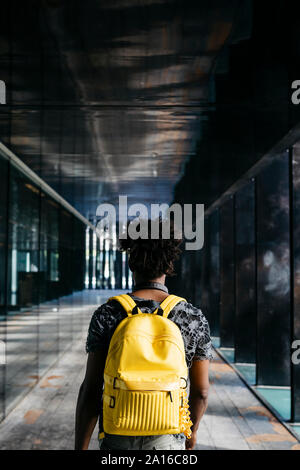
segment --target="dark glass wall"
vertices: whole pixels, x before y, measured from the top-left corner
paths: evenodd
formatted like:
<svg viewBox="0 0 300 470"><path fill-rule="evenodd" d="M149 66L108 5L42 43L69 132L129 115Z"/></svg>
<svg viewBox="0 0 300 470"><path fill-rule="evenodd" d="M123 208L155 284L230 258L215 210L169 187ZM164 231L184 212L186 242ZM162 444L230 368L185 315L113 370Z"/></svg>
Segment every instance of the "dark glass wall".
<svg viewBox="0 0 300 470"><path fill-rule="evenodd" d="M209 283L210 301L209 305L211 334L214 336L219 336L220 332L220 223L219 210L215 210L210 216L209 231Z"/></svg>
<svg viewBox="0 0 300 470"><path fill-rule="evenodd" d="M220 225L219 210L216 210L204 219L204 246L198 255L199 263L198 267L201 288L197 297L197 305L200 306L210 325L210 331L212 336L219 336L220 330Z"/></svg>
<svg viewBox="0 0 300 470"><path fill-rule="evenodd" d="M210 307L211 298L212 298L210 286L210 272L211 274L210 265L210 255L211 251L210 242L210 216L204 218L204 245L201 251L201 263L200 267L201 271L200 290L200 299L198 298L198 305L201 306L202 311L208 320L211 328L211 333L215 335L214 328L213 313ZM177 281L178 285L180 285L181 277Z"/></svg>
<svg viewBox="0 0 300 470"><path fill-rule="evenodd" d="M84 288L85 264L85 240L86 224L58 203L41 189L12 163L0 155L0 310L0 420L4 417L31 388L72 341L82 330L83 325L79 294ZM73 301L76 292L76 309Z"/></svg>
<svg viewBox="0 0 300 470"><path fill-rule="evenodd" d="M289 190L289 162L288 155L274 159L275 160L257 175L257 383L264 385L278 385L282 386L290 384L290 342L291 338L290 323L290 247Z"/></svg>
<svg viewBox="0 0 300 470"><path fill-rule="evenodd" d="M59 215L59 265L60 287L59 307L63 314L64 315L59 315L59 346L62 351L67 347L71 340L73 327L72 320L72 297L71 295L73 291L73 263L72 254L73 238L73 223L72 215L62 208Z"/></svg>
<svg viewBox="0 0 300 470"><path fill-rule="evenodd" d="M298 226L297 171L296 156L293 161L293 185L290 189L290 166L289 153L285 151L283 155L275 157L256 170L257 174L230 197L220 202L219 207L206 217L205 242L202 258L202 297L201 304L214 332L217 321L214 314L217 310L211 299L216 299L216 276L220 283L220 309L219 313L221 346L235 348L235 361L243 363L256 363L257 384L283 386L290 385L291 339L291 313L292 309L290 283L291 279L290 226L292 219L294 230L294 254L292 258L294 265L294 337L297 337L298 320L297 313L297 247L298 239L296 231ZM212 244L219 245L220 267L219 272L212 254ZM220 211L220 234L219 238L216 222L212 223L212 217ZM290 216L290 194L294 197L293 219Z"/></svg>
<svg viewBox="0 0 300 470"><path fill-rule="evenodd" d="M7 218L8 214L7 205L8 177L9 167L8 162L0 158L0 420L3 419L5 409L4 405L5 389L5 351L6 347L5 340L6 328L4 320L5 318L6 294L6 279L7 257L7 252L6 248L7 244Z"/></svg>
<svg viewBox="0 0 300 470"><path fill-rule="evenodd" d="M206 211L204 246L200 254L193 254L194 263L188 262L189 256L184 254L182 262L178 264L178 275L173 290L184 296L196 287L197 297L197 304L203 311L209 322L212 335L219 337L221 348L227 360L236 363L236 367L252 385L272 387L291 387L291 417L293 422L300 422L300 374L299 353L292 355L299 346L300 334L300 238L299 234L300 180L300 147L298 143L292 148L275 155L268 154L246 177L241 179ZM197 289L200 278L200 289Z"/></svg>
<svg viewBox="0 0 300 470"><path fill-rule="evenodd" d="M291 175L291 187L292 191L291 204L292 205L291 216L292 223L291 226L293 238L291 254L292 266L292 283L291 287L292 291L292 305L293 309L292 326L292 342L297 341L296 348L293 348L291 352L292 354L299 350L300 330L300 148L298 143L291 151L290 157ZM291 407L291 415L292 421L300 422L300 370L299 353L296 358L297 360L291 362L291 382L292 386Z"/></svg>
<svg viewBox="0 0 300 470"><path fill-rule="evenodd" d="M9 186L8 262L7 285L6 338L6 366L5 389L5 410L11 409L20 395L24 394L29 387L35 384L38 378L38 328L39 284L41 284L44 273L39 270L39 225L40 203L40 190L11 164Z"/></svg>
<svg viewBox="0 0 300 470"><path fill-rule="evenodd" d="M0 315L3 314L3 309L6 303L6 254L7 232L7 219L8 213L7 209L8 175L9 168L8 161L0 158L0 180L1 178L0 187L0 266L2 267L0 271Z"/></svg>
<svg viewBox="0 0 300 470"><path fill-rule="evenodd" d="M297 346L292 347L292 342L300 339L300 316L299 274L300 270L299 227L300 223L299 214L299 147L297 143L293 148L273 157L269 156L256 166L251 179L247 178L236 184L237 189L221 198L207 212L205 220L205 240L202 252L197 258L201 264L200 272L201 282L199 305L208 319L213 336L219 336L221 348L230 348L233 353L223 350L227 359L236 363L248 378L251 384L291 388L291 417L294 422L300 420L300 365L292 359L292 354ZM182 282L182 272L187 276L187 271L181 270L177 281L178 285ZM197 284L195 276L189 276L190 282Z"/></svg>
<svg viewBox="0 0 300 470"><path fill-rule="evenodd" d="M34 304L38 304L39 298L39 278L43 276L43 273L39 271L39 236L40 190L15 168L12 166L10 171L9 190L9 210L8 243L8 296L7 303L11 310L28 307Z"/></svg>
<svg viewBox="0 0 300 470"><path fill-rule="evenodd" d="M234 231L234 200L232 197L220 207L220 274L221 278L220 289L220 339L222 347L234 347L235 314L235 268L234 245L235 240Z"/></svg>
<svg viewBox="0 0 300 470"><path fill-rule="evenodd" d="M235 272L236 292L235 338L235 358L236 362L254 363L256 359L256 250L255 245L256 241L255 208L255 182L253 180L237 192L235 196L235 256L236 268Z"/></svg>
<svg viewBox="0 0 300 470"><path fill-rule="evenodd" d="M39 320L39 373L41 374L55 359L59 353L58 334L58 317L59 279L59 246L58 242L59 212L60 208L58 204L44 193L42 191L41 196L40 238L40 270L43 274L43 280L40 285Z"/></svg>

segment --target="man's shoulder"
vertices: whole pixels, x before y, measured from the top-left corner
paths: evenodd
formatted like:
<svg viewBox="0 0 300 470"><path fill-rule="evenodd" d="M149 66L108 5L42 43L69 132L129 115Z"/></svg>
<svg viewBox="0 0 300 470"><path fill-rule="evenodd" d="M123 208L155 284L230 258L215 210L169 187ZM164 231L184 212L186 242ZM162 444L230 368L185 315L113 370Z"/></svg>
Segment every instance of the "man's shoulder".
<svg viewBox="0 0 300 470"><path fill-rule="evenodd" d="M108 300L99 306L97 308L94 312L93 316L100 319L104 317L109 318L118 318L123 312L122 306L114 299L108 299Z"/></svg>
<svg viewBox="0 0 300 470"><path fill-rule="evenodd" d="M201 308L198 307L193 304L187 300L186 301L182 300L174 307L174 313L177 312L184 312L186 316L190 316L194 318L195 320L196 318L203 319L204 317Z"/></svg>

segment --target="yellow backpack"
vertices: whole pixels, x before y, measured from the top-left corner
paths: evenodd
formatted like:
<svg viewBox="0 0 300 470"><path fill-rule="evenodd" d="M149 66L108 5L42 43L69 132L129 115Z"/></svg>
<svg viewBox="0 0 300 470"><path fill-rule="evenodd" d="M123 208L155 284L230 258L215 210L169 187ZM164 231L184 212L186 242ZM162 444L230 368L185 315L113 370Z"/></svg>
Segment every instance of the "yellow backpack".
<svg viewBox="0 0 300 470"><path fill-rule="evenodd" d="M154 435L183 433L189 438L191 422L189 418L189 414L186 390L188 374L183 340L180 330L176 324L167 318L170 311L177 303L185 299L170 294L152 314L142 312L129 295L124 294L110 298L118 301L126 311L127 317L120 322L113 335L110 343L104 371L103 418L104 433L123 435Z"/></svg>

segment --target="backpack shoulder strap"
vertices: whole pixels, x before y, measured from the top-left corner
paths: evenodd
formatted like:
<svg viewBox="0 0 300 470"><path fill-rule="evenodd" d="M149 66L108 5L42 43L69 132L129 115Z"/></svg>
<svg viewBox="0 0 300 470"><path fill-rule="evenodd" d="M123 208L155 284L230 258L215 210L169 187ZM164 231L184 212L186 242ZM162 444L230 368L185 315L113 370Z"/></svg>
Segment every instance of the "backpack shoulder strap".
<svg viewBox="0 0 300 470"><path fill-rule="evenodd" d="M134 301L129 295L125 294L121 294L121 295L111 297L107 300L115 300L119 302L122 306L126 312L128 316L132 316L132 310L136 307L136 303Z"/></svg>
<svg viewBox="0 0 300 470"><path fill-rule="evenodd" d="M185 301L186 303L186 299L179 297L175 295L171 294L162 301L160 305L163 311L163 317L167 318L170 312L176 304L182 301Z"/></svg>

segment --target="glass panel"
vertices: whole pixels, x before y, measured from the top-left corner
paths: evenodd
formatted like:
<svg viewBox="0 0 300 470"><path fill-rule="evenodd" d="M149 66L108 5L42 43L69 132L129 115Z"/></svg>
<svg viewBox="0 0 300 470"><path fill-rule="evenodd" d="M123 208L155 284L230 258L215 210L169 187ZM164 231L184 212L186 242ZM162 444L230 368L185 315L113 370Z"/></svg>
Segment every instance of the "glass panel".
<svg viewBox="0 0 300 470"><path fill-rule="evenodd" d="M61 295L59 301L59 348L60 352L64 351L72 340L72 332L73 328L72 323L72 296L73 288L72 284L73 276L72 262L73 246L73 217L62 208L60 212L59 233L59 270L60 292Z"/></svg>
<svg viewBox="0 0 300 470"><path fill-rule="evenodd" d="M258 307L257 383L261 385L267 385L286 386L290 384L290 358L291 336L290 313L290 267L289 228L290 224L289 213L289 162L286 155L276 160L262 171L257 178L257 303Z"/></svg>
<svg viewBox="0 0 300 470"><path fill-rule="evenodd" d="M0 158L0 318L0 421L37 382L39 378L57 358L60 352L70 345L73 337L82 331L85 310L83 293L85 276L85 241L86 225L65 210L49 196L45 194L13 165L5 159ZM74 297L73 291L78 291Z"/></svg>
<svg viewBox="0 0 300 470"><path fill-rule="evenodd" d="M298 143L293 149L291 156L292 158L292 175L293 207L292 219L293 225L293 287L293 333L292 340L300 340L300 274L300 144ZM292 374L292 420L300 423L300 362L298 365L295 361L291 364ZM298 348L293 350L293 352L298 350Z"/></svg>
<svg viewBox="0 0 300 470"><path fill-rule="evenodd" d="M235 211L236 223L236 301L236 320L235 357L236 362L254 363L256 360L256 265L255 242L255 184L253 180L247 185L237 192L235 199L236 213Z"/></svg>
<svg viewBox="0 0 300 470"><path fill-rule="evenodd" d="M234 254L234 199L230 198L224 203L220 209L220 271L221 275L220 294L221 305L220 312L220 329L221 347L234 347L235 299L235 277Z"/></svg>
<svg viewBox="0 0 300 470"><path fill-rule="evenodd" d="M73 290L76 291L76 295L73 294L73 316L73 338L79 334L82 330L83 324L83 320L82 297L80 292L84 288L85 266L85 227L83 223L74 217L73 220L73 224L74 228L73 232L73 252L72 256L73 262Z"/></svg>
<svg viewBox="0 0 300 470"><path fill-rule="evenodd" d="M44 194L42 194L41 201L40 243L40 271L43 282L40 287L39 324L39 370L40 376L58 356L58 295L59 291L58 250L58 236L59 208L58 204Z"/></svg>
<svg viewBox="0 0 300 470"><path fill-rule="evenodd" d="M201 295L200 302L201 308L210 325L211 333L213 335L213 329L210 305L210 286L209 288L210 278L209 274L210 270L210 264L209 266L210 258L209 256L210 252L210 238L209 234L210 228L210 216L206 216L204 220L204 245L202 250L201 263Z"/></svg>
<svg viewBox="0 0 300 470"><path fill-rule="evenodd" d="M4 395L5 397L5 387L4 383L5 377L5 353L6 345L5 341L6 337L5 333L6 331L5 325L6 313L6 264L7 242L7 198L8 166L8 162L0 157L0 420L3 419L5 406Z"/></svg>
<svg viewBox="0 0 300 470"><path fill-rule="evenodd" d="M39 215L40 193L38 188L28 180L11 165L9 203L8 261L8 300L7 323L7 363L5 399L6 403L6 412L10 410L17 400L38 380L38 353L37 349L39 287L44 275L39 272Z"/></svg>
<svg viewBox="0 0 300 470"><path fill-rule="evenodd" d="M220 239L220 234L219 211L217 210L210 215L209 236L209 280L210 302L210 314L211 322L210 320L211 334L214 336L219 336L219 332L220 326L219 327L220 309Z"/></svg>

